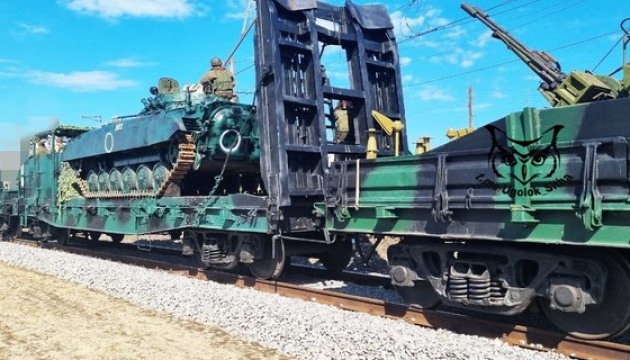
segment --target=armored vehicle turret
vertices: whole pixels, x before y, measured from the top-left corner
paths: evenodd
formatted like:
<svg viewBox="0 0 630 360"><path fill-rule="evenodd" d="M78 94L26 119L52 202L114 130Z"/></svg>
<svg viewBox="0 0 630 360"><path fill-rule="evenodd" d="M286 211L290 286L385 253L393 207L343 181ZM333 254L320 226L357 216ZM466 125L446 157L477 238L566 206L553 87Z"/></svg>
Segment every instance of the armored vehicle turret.
<svg viewBox="0 0 630 360"><path fill-rule="evenodd" d="M630 33L624 23L630 22L630 18L624 20L621 25L624 35L622 40L623 46L623 61L621 67L609 75L599 75L586 71L572 71L568 74L562 72L559 62L546 52L530 50L493 21L489 17L485 12L478 8L464 3L460 7L471 16L477 18L493 32L492 36L502 41L542 80L538 90L548 101L552 106L556 107L609 99L628 97L630 90L630 67L627 62L625 49L630 39ZM623 69L623 77L621 81L611 77L617 72Z"/></svg>

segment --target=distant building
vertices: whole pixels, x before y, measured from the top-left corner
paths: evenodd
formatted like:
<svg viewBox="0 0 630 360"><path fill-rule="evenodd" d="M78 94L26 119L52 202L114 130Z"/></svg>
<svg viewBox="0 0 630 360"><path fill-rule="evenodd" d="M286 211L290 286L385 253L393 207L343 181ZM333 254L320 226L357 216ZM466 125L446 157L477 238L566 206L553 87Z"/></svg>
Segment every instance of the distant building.
<svg viewBox="0 0 630 360"><path fill-rule="evenodd" d="M31 141L31 137L29 136L25 136L20 139L19 161L20 164L24 163L28 158L29 154L29 146Z"/></svg>
<svg viewBox="0 0 630 360"><path fill-rule="evenodd" d="M20 152L16 151L0 151L0 183L3 188L16 189L16 183L18 171L20 167L21 163L21 156Z"/></svg>

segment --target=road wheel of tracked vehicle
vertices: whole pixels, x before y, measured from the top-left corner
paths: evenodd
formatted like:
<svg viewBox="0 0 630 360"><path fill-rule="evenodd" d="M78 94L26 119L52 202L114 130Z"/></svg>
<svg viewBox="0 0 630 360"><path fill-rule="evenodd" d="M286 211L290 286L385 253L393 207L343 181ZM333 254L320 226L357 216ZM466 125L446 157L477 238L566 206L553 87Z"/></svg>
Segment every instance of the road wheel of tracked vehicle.
<svg viewBox="0 0 630 360"><path fill-rule="evenodd" d="M114 243L119 244L117 243L121 243L124 238L125 235L123 234L117 234L111 233L113 234L108 234Z"/></svg>
<svg viewBox="0 0 630 360"><path fill-rule="evenodd" d="M109 174L109 187L111 191L118 191L122 190L122 174L120 170L116 169L112 169Z"/></svg>
<svg viewBox="0 0 630 360"><path fill-rule="evenodd" d="M403 298L405 302L414 307L425 309L433 308L439 305L442 302L432 286L428 281L419 280L414 282L414 287L409 287L395 286L396 289L399 294Z"/></svg>
<svg viewBox="0 0 630 360"><path fill-rule="evenodd" d="M105 171L100 171L98 177L98 190L101 191L109 191L109 174Z"/></svg>
<svg viewBox="0 0 630 360"><path fill-rule="evenodd" d="M611 252L599 258L602 264L607 267L607 278L602 303L594 305L586 305L585 313L567 312L551 309L549 299L540 299L539 303L542 310L552 323L561 330L575 337L592 340L603 339L620 335L630 329L630 265L626 259Z"/></svg>
<svg viewBox="0 0 630 360"><path fill-rule="evenodd" d="M168 168L165 163L158 163L154 166L153 171L153 188L157 190L161 188L164 183L166 182L169 177L170 170Z"/></svg>
<svg viewBox="0 0 630 360"><path fill-rule="evenodd" d="M148 166L144 165L139 165L136 172L136 177L138 190L149 190L153 189L153 172Z"/></svg>
<svg viewBox="0 0 630 360"><path fill-rule="evenodd" d="M122 188L123 192L128 193L138 188L137 183L136 177L136 173L133 169L129 167L125 167L125 168L122 173Z"/></svg>
<svg viewBox="0 0 630 360"><path fill-rule="evenodd" d="M331 272L339 273L346 269L353 257L353 249L352 242L348 239L340 241L337 241L329 246L328 251L320 256L320 261L325 268Z"/></svg>
<svg viewBox="0 0 630 360"><path fill-rule="evenodd" d="M174 167L178 160L179 152L179 142L175 139L173 139L170 143L167 151L164 155L163 158L164 162L169 164Z"/></svg>
<svg viewBox="0 0 630 360"><path fill-rule="evenodd" d="M248 265L249 269L253 276L259 279L275 279L279 277L283 270L286 262L286 257L283 239L276 240L275 249L275 256L272 256L273 246L271 241L266 244L265 255L263 259L254 259L252 263Z"/></svg>
<svg viewBox="0 0 630 360"><path fill-rule="evenodd" d="M87 179L88 189L88 191L95 192L99 190L99 177L98 173L92 170L88 173Z"/></svg>

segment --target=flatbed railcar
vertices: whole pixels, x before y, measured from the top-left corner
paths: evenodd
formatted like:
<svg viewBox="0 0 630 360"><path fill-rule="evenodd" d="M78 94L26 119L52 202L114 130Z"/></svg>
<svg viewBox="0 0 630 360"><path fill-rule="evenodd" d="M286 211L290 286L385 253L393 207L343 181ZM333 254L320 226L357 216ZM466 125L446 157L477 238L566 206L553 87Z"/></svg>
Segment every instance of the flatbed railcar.
<svg viewBox="0 0 630 360"><path fill-rule="evenodd" d="M97 240L104 234L119 243L125 235L168 234L189 244L202 267L232 268L240 264L247 265L258 278L274 278L280 274L289 255L299 254L319 257L328 269L340 270L348 264L352 255L351 243L322 231L323 219L314 209L313 204L324 199L327 188L329 165L334 159L357 159L365 156L369 129L378 126L370 111L376 110L399 122L405 118L397 45L392 22L384 6L347 3L341 7L311 0L289 1L267 0L258 2L255 41L256 95L253 104L233 103L203 92L198 84L183 86L175 79L164 77L151 90L152 97L142 99L143 107L139 113L120 117L98 128L73 130L63 126L39 133L32 145L32 153L20 170L17 190L3 193L5 204L2 213L4 236L10 237L23 230L40 239L54 238L63 243L74 233L82 233ZM340 82L327 78L323 70L322 55L330 50L343 57L347 63L348 79ZM333 141L333 108L341 101L348 103L349 131L343 143ZM381 156L394 156L391 137L380 129L371 135ZM399 148L406 148L406 134L400 134ZM41 145L42 140L56 145L59 139L63 147Z"/></svg>

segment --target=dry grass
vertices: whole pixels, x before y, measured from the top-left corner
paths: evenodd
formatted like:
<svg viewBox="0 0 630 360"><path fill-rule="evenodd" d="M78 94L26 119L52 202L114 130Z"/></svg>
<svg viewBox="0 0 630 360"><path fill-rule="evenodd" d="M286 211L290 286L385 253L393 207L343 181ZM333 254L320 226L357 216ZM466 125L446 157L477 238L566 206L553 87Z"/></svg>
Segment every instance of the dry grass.
<svg viewBox="0 0 630 360"><path fill-rule="evenodd" d="M80 287L49 276L27 271L0 263L0 359L64 359L150 359L154 360L193 359L281 359L279 355L254 343L235 338L217 328L206 326L195 322L178 320L172 316L144 310L122 300L109 297L101 293Z"/></svg>

